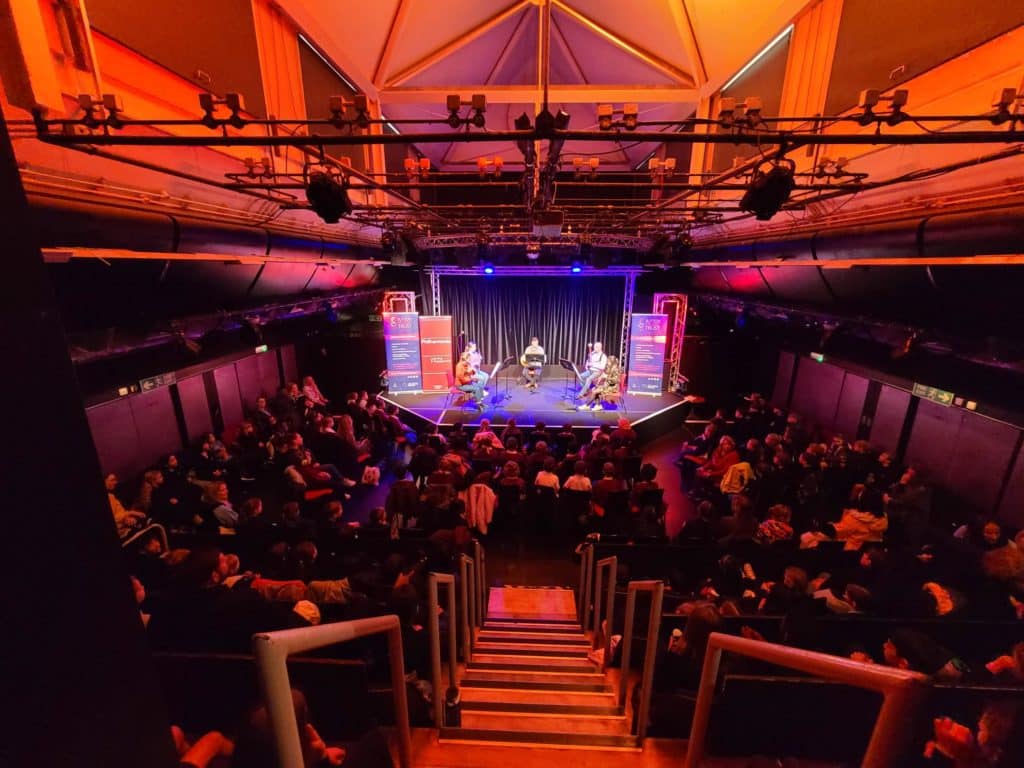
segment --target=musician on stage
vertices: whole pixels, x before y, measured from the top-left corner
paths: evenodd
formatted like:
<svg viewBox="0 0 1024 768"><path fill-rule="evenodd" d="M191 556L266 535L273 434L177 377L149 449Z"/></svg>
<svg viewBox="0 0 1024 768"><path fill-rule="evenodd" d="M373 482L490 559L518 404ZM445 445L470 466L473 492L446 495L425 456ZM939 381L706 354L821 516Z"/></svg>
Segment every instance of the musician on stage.
<svg viewBox="0 0 1024 768"><path fill-rule="evenodd" d="M531 392L535 392L538 387L538 381L543 367L546 362L546 353L544 349L539 343L539 337L532 336L519 361L523 367L522 373L527 382L526 386Z"/></svg>
<svg viewBox="0 0 1024 768"><path fill-rule="evenodd" d="M474 372L474 380L481 388L485 397L488 393L485 388L489 379L489 375L482 370L482 356L475 341L468 341L464 352L469 354L469 361L473 368Z"/></svg>
<svg viewBox="0 0 1024 768"><path fill-rule="evenodd" d="M607 358L607 365L604 371L592 380L593 385L586 397L586 401L578 406L576 410L589 410L598 411L603 410L605 402L619 393L621 377L621 368L617 358L612 356Z"/></svg>
<svg viewBox="0 0 1024 768"><path fill-rule="evenodd" d="M601 376L603 375L608 363L608 357L603 351L603 347L601 342L595 342L587 346L590 350L587 357L585 370L581 373L581 388L577 395L577 399L583 399L587 393L591 386L595 385Z"/></svg>
<svg viewBox="0 0 1024 768"><path fill-rule="evenodd" d="M483 410L484 391L482 386L476 379L476 371L470 361L472 357L468 349L463 352L455 369L455 377L457 388L470 396L479 410Z"/></svg>

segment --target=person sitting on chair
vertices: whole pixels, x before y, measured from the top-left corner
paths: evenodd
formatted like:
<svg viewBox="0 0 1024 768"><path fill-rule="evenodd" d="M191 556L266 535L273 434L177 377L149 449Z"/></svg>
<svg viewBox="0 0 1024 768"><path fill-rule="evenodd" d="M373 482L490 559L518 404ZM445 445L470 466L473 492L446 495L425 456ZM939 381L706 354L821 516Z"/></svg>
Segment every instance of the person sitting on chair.
<svg viewBox="0 0 1024 768"><path fill-rule="evenodd" d="M603 351L602 342L596 342L589 346L591 350L587 358L585 370L581 375L581 387L577 395L578 399L582 399L597 382L604 373L608 362L608 357Z"/></svg>
<svg viewBox="0 0 1024 768"><path fill-rule="evenodd" d="M469 355L469 360L474 372L473 379L483 391L481 396L485 397L489 394L486 390L486 386L489 378L488 374L482 370L482 356L475 341L469 341L466 346L464 353Z"/></svg>
<svg viewBox="0 0 1024 768"><path fill-rule="evenodd" d="M544 349L539 343L538 337L532 336L520 359L520 363L523 367L523 376L526 380L526 386L532 392L536 392L541 372L546 360L546 354Z"/></svg>
<svg viewBox="0 0 1024 768"><path fill-rule="evenodd" d="M595 411L604 410L603 402L615 398L619 393L621 374L621 370L617 357L608 357L606 366L602 374L592 381L593 387L583 396L587 399L577 409L584 410L591 409Z"/></svg>
<svg viewBox="0 0 1024 768"><path fill-rule="evenodd" d="M479 410L483 410L484 391L481 385L475 377L475 371L470 361L470 353L467 349L461 356L455 370L456 387L460 390L468 394L473 400L476 406Z"/></svg>

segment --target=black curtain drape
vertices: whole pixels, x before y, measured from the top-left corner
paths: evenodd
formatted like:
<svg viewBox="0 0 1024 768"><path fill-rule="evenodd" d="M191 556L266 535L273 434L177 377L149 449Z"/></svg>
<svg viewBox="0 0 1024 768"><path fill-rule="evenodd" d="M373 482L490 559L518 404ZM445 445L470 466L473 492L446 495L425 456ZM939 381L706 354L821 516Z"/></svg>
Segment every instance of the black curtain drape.
<svg viewBox="0 0 1024 768"><path fill-rule="evenodd" d="M528 344L531 335L538 335L552 365L562 356L579 363L584 359L587 342L601 341L608 355L619 355L625 284L622 276L596 277L485 277L452 275L440 277L440 302L442 313L453 317L453 334L465 331L467 340L476 340L487 363L492 363L511 355L518 357Z"/></svg>

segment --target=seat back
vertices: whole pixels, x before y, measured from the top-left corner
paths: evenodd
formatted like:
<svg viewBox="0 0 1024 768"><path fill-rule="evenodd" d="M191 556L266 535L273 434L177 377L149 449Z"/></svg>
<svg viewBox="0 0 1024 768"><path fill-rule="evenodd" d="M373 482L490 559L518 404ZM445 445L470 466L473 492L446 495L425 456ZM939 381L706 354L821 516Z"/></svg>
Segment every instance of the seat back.
<svg viewBox="0 0 1024 768"><path fill-rule="evenodd" d="M445 374L447 387L450 392L454 391L458 391L455 385L455 380L452 371L446 369Z"/></svg>

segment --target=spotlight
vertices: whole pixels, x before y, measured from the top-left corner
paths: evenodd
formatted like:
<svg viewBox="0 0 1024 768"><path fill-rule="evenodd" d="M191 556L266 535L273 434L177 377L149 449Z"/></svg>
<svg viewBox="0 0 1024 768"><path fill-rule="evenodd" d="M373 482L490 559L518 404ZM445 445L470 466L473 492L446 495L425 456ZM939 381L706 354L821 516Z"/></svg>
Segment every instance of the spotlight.
<svg viewBox="0 0 1024 768"><path fill-rule="evenodd" d="M996 92L994 97L992 106L996 109L996 113L990 118L991 122L995 125L999 125L1008 120L1013 116L1014 106L1018 98L1016 88L1003 88Z"/></svg>
<svg viewBox="0 0 1024 768"><path fill-rule="evenodd" d="M638 104L634 103L629 103L623 105L623 125L627 130L632 131L636 129L638 125L638 117L639 115Z"/></svg>
<svg viewBox="0 0 1024 768"><path fill-rule="evenodd" d="M485 262L483 266L483 273L486 275L493 275L495 271L494 265L490 262Z"/></svg>
<svg viewBox="0 0 1024 768"><path fill-rule="evenodd" d="M473 115L471 119L472 124L476 127L481 128L485 127L486 98L486 94L474 94L471 98L471 104L473 111Z"/></svg>
<svg viewBox="0 0 1024 768"><path fill-rule="evenodd" d="M207 92L199 93L199 104L204 113L202 120L203 124L212 129L218 127L218 121L214 114L216 109L217 102L213 94ZM78 100L82 101L81 95Z"/></svg>
<svg viewBox="0 0 1024 768"><path fill-rule="evenodd" d="M754 213L757 220L764 221L770 220L777 213L788 199L795 186L794 173L795 165L791 160L781 159L764 172L760 167L754 171L751 181L739 204L741 210Z"/></svg>
<svg viewBox="0 0 1024 768"><path fill-rule="evenodd" d="M541 251L541 247L540 243L534 242L529 242L526 247L526 256L528 260L535 261L539 259Z"/></svg>
<svg viewBox="0 0 1024 768"><path fill-rule="evenodd" d="M611 130L613 123L613 107L609 104L602 104L597 107L598 126L600 131L607 131Z"/></svg>
<svg viewBox="0 0 1024 768"><path fill-rule="evenodd" d="M367 95L358 93L353 96L353 106L355 113L355 121L357 126L362 129L367 129L370 124L370 120L368 100Z"/></svg>
<svg viewBox="0 0 1024 768"><path fill-rule="evenodd" d="M333 126L339 129L343 127L344 123L344 116L346 105L343 97L339 95L329 97L328 107L330 116L329 119Z"/></svg>
<svg viewBox="0 0 1024 768"><path fill-rule="evenodd" d="M719 100L719 107L718 120L727 125L732 123L735 115L737 104L737 100L733 97L721 97Z"/></svg>
<svg viewBox="0 0 1024 768"><path fill-rule="evenodd" d="M239 113L244 110L244 101L241 93L229 92L225 94L223 102L232 114L227 121L234 127L241 128L245 126L245 121Z"/></svg>
<svg viewBox="0 0 1024 768"><path fill-rule="evenodd" d="M418 163L420 177L424 179L428 178L431 170L431 161L429 157L420 157Z"/></svg>
<svg viewBox="0 0 1024 768"><path fill-rule="evenodd" d="M570 270L572 274L580 274L583 270L583 265L578 259L571 264Z"/></svg>
<svg viewBox="0 0 1024 768"><path fill-rule="evenodd" d="M462 102L460 96L456 94L447 95L446 102L446 106L449 113L448 120L448 124L454 129L459 128L462 122L460 111Z"/></svg>
<svg viewBox="0 0 1024 768"><path fill-rule="evenodd" d="M344 185L327 173L321 172L310 173L306 185L306 196L314 212L326 223L338 223L341 217L348 215L353 209Z"/></svg>

